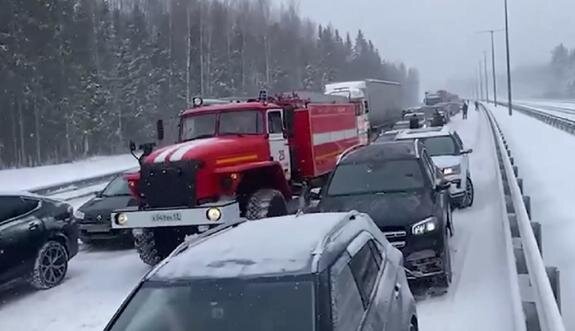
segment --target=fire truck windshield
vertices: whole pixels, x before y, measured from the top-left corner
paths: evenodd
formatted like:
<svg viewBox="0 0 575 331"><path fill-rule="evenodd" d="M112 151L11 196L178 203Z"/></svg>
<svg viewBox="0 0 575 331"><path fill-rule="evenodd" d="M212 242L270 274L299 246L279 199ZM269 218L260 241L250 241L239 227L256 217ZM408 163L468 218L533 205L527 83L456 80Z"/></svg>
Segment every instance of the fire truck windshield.
<svg viewBox="0 0 575 331"><path fill-rule="evenodd" d="M186 141L216 136L218 135L253 134L261 134L264 132L262 116L261 112L254 110L247 110L245 111L234 111L190 116L183 119L181 133L181 141Z"/></svg>

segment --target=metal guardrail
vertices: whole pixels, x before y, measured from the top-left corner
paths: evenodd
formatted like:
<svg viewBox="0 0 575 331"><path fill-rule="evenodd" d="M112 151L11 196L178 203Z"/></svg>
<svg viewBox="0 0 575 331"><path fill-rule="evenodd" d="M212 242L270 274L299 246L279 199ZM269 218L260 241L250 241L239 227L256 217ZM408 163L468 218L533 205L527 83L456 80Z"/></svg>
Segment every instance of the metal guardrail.
<svg viewBox="0 0 575 331"><path fill-rule="evenodd" d="M566 118L551 114L545 112L532 107L522 105L518 105L514 104L513 109L527 115L539 120L545 123L567 132L575 135L575 120L571 120ZM505 102L497 102L497 104L507 107L509 105Z"/></svg>
<svg viewBox="0 0 575 331"><path fill-rule="evenodd" d="M511 284L515 299L517 300L517 284L519 289L519 298L521 302L522 312L515 311L516 330L559 331L566 331L560 312L559 275L557 268L546 268L542 256L541 225L531 221L530 199L523 194L523 181L518 177L519 171L503 133L492 113L485 108L492 129L498 158L507 214L507 219L505 231L510 237L515 263L511 265L512 277L517 283ZM525 320L521 322L516 321L518 316L522 316Z"/></svg>
<svg viewBox="0 0 575 331"><path fill-rule="evenodd" d="M72 181L51 185L34 188L27 191L34 193L39 195L50 196L58 194L62 194L78 190L86 187L93 186L111 181L115 177L124 173L131 169L125 169L127 170L113 172L102 175L79 180ZM97 190L92 191L85 191L81 194L70 199L83 197L91 195L97 192Z"/></svg>

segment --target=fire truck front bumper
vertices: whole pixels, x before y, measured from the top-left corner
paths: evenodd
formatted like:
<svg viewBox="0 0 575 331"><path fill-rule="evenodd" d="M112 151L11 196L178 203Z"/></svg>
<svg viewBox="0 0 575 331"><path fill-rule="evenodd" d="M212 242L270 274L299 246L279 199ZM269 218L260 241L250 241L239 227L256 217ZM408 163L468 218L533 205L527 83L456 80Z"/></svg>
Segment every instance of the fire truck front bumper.
<svg viewBox="0 0 575 331"><path fill-rule="evenodd" d="M128 208L114 211L111 215L112 228L117 229L132 229L162 227L195 226L212 226L232 222L240 219L240 212L239 203L232 201L227 203L207 204L192 208L180 209L168 208L148 210L138 210L137 207L133 208Z"/></svg>

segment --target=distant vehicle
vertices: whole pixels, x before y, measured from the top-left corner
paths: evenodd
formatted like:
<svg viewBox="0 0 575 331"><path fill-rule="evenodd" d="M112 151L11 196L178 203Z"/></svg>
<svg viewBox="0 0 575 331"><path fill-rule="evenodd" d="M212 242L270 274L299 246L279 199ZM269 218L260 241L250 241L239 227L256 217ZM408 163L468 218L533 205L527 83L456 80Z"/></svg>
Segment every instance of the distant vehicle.
<svg viewBox="0 0 575 331"><path fill-rule="evenodd" d="M109 331L204 330L310 331L315 330L419 330L415 302L409 288L400 252L389 243L367 215L354 212L324 214L307 214L227 224L209 231L182 245L160 265L149 273L125 301L105 329Z"/></svg>
<svg viewBox="0 0 575 331"><path fill-rule="evenodd" d="M0 201L0 285L19 279L26 279L35 289L48 289L61 283L65 277L68 267L68 261L78 253L78 227L72 215L73 211L71 205L27 193L1 193Z"/></svg>
<svg viewBox="0 0 575 331"><path fill-rule="evenodd" d="M138 205L138 203L131 193L127 180L123 174L114 178L102 191L97 193L95 197L89 200L75 211L74 216L78 222L80 229L80 238L84 244L93 244L101 241L112 240L119 240L129 243L133 242L133 238L131 229L114 229L112 228L110 215L114 210Z"/></svg>
<svg viewBox="0 0 575 331"><path fill-rule="evenodd" d="M406 120L402 120L395 123L392 128L391 131L397 131L395 132L402 130L411 128L410 127L410 121Z"/></svg>
<svg viewBox="0 0 575 331"><path fill-rule="evenodd" d="M474 188L471 176L469 162L469 154L472 153L472 149L465 149L462 141L457 132L447 127L434 127L425 129L407 130L396 135L396 140L419 140L425 145L427 150L433 161L441 170L446 179L451 183L449 191L453 205L460 208L464 208L472 206L474 199Z"/></svg>
<svg viewBox="0 0 575 331"><path fill-rule="evenodd" d="M372 133L378 133L385 128L389 128L392 124L401 119L402 100L401 93L402 88L401 83L372 79L358 81L338 82L325 85L325 92L327 95L347 97L351 101L359 105L358 127L360 131L360 140L362 144L367 142Z"/></svg>
<svg viewBox="0 0 575 331"><path fill-rule="evenodd" d="M335 212L349 210L356 210L369 214L391 243L402 251L405 258L405 266L410 272L408 278L443 292L451 282L452 275L450 245L450 237L453 233L452 217L448 193L449 183L445 181L431 159L422 143L410 141L376 143L351 151L342 158L327 184L320 194L317 210L321 212Z"/></svg>

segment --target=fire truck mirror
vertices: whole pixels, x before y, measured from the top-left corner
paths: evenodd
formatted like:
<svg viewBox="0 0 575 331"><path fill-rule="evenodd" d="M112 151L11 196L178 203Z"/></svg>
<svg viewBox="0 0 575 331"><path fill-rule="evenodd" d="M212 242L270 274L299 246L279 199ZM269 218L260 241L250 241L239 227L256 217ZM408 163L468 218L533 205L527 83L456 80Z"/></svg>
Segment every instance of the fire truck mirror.
<svg viewBox="0 0 575 331"><path fill-rule="evenodd" d="M158 141L162 141L164 138L164 128L163 119L162 121L161 119L156 122L156 129L157 139Z"/></svg>
<svg viewBox="0 0 575 331"><path fill-rule="evenodd" d="M134 141L130 140L129 145L130 152L135 152L137 147L136 148L136 143Z"/></svg>

